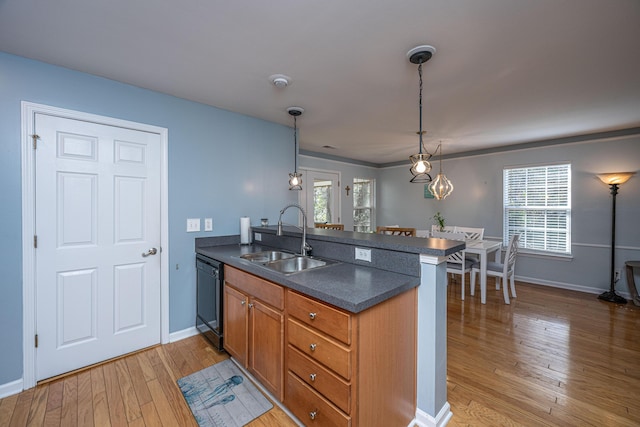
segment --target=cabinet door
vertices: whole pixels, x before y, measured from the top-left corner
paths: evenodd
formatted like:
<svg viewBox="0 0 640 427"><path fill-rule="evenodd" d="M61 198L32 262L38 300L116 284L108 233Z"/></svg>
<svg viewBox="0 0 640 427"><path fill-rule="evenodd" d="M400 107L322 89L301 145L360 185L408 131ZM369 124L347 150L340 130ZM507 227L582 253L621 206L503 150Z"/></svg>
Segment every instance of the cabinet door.
<svg viewBox="0 0 640 427"><path fill-rule="evenodd" d="M248 360L248 329L249 325L248 316L248 296L225 284L224 291L224 349L240 363L246 368Z"/></svg>
<svg viewBox="0 0 640 427"><path fill-rule="evenodd" d="M281 401L283 400L283 385L284 345L284 317L282 313L256 299L252 299L250 305L250 354L249 369L268 390Z"/></svg>

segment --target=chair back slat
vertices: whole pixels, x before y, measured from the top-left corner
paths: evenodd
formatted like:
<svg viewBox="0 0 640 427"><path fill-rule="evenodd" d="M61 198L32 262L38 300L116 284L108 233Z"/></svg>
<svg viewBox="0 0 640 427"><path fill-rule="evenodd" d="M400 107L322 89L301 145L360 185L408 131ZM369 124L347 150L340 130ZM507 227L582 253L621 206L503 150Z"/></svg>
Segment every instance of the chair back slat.
<svg viewBox="0 0 640 427"><path fill-rule="evenodd" d="M411 236L416 237L416 229L408 227L382 226L376 226L376 234L398 235L407 236Z"/></svg>
<svg viewBox="0 0 640 427"><path fill-rule="evenodd" d="M504 266L504 272L506 273L511 271L514 267L516 261L519 244L519 240L520 234L514 234L511 238L505 255Z"/></svg>
<svg viewBox="0 0 640 427"><path fill-rule="evenodd" d="M344 224L332 223L315 223L315 228L330 229L340 230L344 230Z"/></svg>
<svg viewBox="0 0 640 427"><path fill-rule="evenodd" d="M454 232L459 233L464 233L466 237L466 240L482 240L484 236L484 228L465 227L455 226Z"/></svg>

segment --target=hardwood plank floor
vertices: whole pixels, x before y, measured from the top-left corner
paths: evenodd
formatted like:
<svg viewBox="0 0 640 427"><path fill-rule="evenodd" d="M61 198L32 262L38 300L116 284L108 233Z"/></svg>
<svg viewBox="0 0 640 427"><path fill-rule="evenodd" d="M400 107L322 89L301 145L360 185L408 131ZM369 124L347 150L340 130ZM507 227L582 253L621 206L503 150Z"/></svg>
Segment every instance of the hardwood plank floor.
<svg viewBox="0 0 640 427"><path fill-rule="evenodd" d="M488 290L486 306L479 303L479 293L461 302L459 280L448 287L448 399L454 415L448 426L640 426L640 308L629 304L621 306L600 301L594 295L517 283L518 296L509 307L503 303L501 291ZM195 336L181 341L153 348L46 383L0 400L0 426L148 426L197 426L176 384L177 379L227 358L226 354L217 352L202 336ZM250 427L296 426L283 411L274 406L272 410L250 423Z"/></svg>

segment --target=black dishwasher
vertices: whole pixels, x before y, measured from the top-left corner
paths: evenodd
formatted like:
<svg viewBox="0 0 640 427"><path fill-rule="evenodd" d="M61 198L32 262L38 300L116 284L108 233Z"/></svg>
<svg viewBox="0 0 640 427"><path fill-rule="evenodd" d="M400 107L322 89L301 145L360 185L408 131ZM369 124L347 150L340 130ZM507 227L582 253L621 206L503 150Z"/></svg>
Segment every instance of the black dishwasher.
<svg viewBox="0 0 640 427"><path fill-rule="evenodd" d="M197 253L196 257L197 277L197 304L196 327L218 350L223 351L223 297L222 293L223 275L223 264L220 262Z"/></svg>

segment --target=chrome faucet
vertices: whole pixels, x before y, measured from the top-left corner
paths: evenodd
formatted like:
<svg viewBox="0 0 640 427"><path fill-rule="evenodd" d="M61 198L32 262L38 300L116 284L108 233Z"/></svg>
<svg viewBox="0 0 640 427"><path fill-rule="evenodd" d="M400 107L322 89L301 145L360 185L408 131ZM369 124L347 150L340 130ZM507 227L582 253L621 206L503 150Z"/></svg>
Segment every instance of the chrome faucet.
<svg viewBox="0 0 640 427"><path fill-rule="evenodd" d="M302 237L300 254L303 256L308 256L312 249L312 248L306 241L307 217L304 209L298 204L293 203L286 206L281 210L277 226L276 236L283 236L283 224L281 219L283 214L288 208L293 207L297 208L301 211L303 218L303 225L302 229L303 235ZM299 229L300 227L295 226Z"/></svg>

